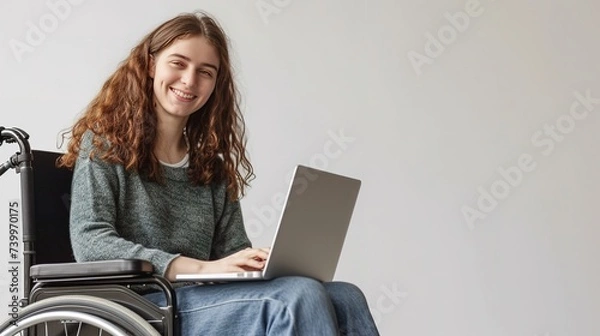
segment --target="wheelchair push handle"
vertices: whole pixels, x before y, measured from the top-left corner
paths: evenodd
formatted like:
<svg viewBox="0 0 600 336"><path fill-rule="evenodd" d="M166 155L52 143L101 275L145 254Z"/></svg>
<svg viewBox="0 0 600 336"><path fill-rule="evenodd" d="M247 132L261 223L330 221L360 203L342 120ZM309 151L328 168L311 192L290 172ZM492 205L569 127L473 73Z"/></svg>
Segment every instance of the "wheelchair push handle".
<svg viewBox="0 0 600 336"><path fill-rule="evenodd" d="M0 126L0 146L4 143L17 143L19 147L19 151L14 154L4 163L0 167L0 176L5 172L11 168L15 168L16 172L20 175L21 197L22 242L23 266L27 271L32 264L34 251L33 247L35 239L35 234L33 228L34 207L33 190L33 168L32 166L33 156L29 141L29 136L26 132L19 128L13 127L6 127ZM25 295L20 302L21 306L27 305L30 286L30 281L24 281L24 291Z"/></svg>
<svg viewBox="0 0 600 336"><path fill-rule="evenodd" d="M13 127L8 128L6 127L0 126L0 147L4 142L9 143L17 143L20 151L13 155L5 162L0 165L0 176L8 170L15 167L18 173L22 167L31 167L32 156L29 141L29 136L26 132L19 128Z"/></svg>
<svg viewBox="0 0 600 336"><path fill-rule="evenodd" d="M0 126L0 147L4 141L11 143L18 142L23 152L24 147L29 148L28 140L29 136L26 132L19 128L15 127L6 127Z"/></svg>

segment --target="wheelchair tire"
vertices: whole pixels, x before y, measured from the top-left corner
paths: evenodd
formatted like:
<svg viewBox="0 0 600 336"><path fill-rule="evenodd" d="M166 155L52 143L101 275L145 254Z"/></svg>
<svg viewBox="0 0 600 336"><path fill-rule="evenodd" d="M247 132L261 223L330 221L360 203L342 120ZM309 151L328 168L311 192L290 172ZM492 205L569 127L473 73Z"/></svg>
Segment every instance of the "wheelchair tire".
<svg viewBox="0 0 600 336"><path fill-rule="evenodd" d="M84 323L102 331L102 335L123 336L160 336L160 333L145 320L129 309L117 303L98 297L83 295L65 295L45 299L28 305L21 310L17 319L9 319L0 325L0 336L23 335L19 333L34 328L41 328L49 322L58 322L64 325L65 333L54 333L50 334L67 336L88 334L79 334ZM75 333L68 332L65 322L75 326ZM34 333L29 332L29 336L41 336Z"/></svg>

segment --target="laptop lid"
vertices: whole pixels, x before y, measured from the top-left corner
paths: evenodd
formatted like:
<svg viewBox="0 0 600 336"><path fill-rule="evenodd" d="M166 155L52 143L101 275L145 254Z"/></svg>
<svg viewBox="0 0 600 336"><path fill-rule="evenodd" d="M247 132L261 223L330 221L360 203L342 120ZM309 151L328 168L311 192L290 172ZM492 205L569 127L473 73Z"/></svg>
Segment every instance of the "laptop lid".
<svg viewBox="0 0 600 336"><path fill-rule="evenodd" d="M331 281L334 276L361 185L361 180L301 165L297 165L294 174L271 247L271 252L264 269L264 277L268 279L290 275L298 275L310 277L323 281Z"/></svg>

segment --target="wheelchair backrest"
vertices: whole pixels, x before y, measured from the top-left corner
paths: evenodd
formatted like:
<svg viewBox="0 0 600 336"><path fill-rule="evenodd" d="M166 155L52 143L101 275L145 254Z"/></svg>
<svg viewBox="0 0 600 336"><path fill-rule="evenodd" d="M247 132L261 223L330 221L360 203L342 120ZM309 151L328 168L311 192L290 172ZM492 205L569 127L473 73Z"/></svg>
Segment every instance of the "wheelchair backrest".
<svg viewBox="0 0 600 336"><path fill-rule="evenodd" d="M35 240L34 248L35 252L34 264L41 264L65 262L74 262L72 251L69 233L69 220L72 170L65 168L57 168L56 161L62 153L37 150L33 150L33 160L32 164L33 170L34 210Z"/></svg>

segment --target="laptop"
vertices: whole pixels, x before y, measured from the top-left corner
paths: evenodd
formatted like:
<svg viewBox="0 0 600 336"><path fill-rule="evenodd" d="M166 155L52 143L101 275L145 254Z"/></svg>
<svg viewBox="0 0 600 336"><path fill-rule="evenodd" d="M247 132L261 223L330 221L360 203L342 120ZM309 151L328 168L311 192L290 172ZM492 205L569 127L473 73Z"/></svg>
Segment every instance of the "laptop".
<svg viewBox="0 0 600 336"><path fill-rule="evenodd" d="M272 243L270 253L263 270L225 273L191 274L176 274L176 281L219 282L259 280L267 280L283 276L303 276L326 282L331 281L334 276L361 185L361 180L301 165L297 165L294 170L280 218Z"/></svg>

